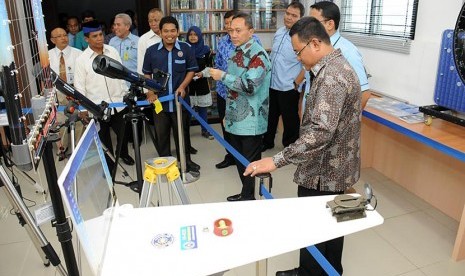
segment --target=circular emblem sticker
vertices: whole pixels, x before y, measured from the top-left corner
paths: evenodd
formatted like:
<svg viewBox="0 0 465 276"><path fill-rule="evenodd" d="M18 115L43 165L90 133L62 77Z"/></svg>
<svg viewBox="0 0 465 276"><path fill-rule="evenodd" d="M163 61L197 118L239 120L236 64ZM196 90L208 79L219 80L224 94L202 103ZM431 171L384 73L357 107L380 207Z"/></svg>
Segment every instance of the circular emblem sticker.
<svg viewBox="0 0 465 276"><path fill-rule="evenodd" d="M183 57L183 52L181 51L178 52L178 57Z"/></svg>
<svg viewBox="0 0 465 276"><path fill-rule="evenodd" d="M174 241L174 236L168 233L162 233L164 234L159 234L152 239L152 245L158 248L164 248L170 246Z"/></svg>

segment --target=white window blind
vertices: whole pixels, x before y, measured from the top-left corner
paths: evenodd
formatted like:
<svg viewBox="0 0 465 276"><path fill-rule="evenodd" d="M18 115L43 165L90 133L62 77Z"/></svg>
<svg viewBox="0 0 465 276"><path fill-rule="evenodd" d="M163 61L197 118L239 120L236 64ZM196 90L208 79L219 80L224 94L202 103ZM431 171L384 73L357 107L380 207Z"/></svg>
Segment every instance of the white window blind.
<svg viewBox="0 0 465 276"><path fill-rule="evenodd" d="M410 49L410 42L414 39L416 18L418 6L418 0L341 0L341 21L339 29L343 32L345 36L357 45L399 52L405 53L409 53Z"/></svg>

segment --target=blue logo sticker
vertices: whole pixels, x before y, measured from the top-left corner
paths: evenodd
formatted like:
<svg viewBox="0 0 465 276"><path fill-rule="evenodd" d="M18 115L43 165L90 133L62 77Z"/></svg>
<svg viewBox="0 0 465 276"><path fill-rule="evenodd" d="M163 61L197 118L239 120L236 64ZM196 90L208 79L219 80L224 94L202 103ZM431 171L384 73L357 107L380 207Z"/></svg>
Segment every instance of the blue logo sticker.
<svg viewBox="0 0 465 276"><path fill-rule="evenodd" d="M193 226L184 226L180 228L180 238L181 250L186 250L193 249L197 248L197 242L196 229L195 225L191 225Z"/></svg>
<svg viewBox="0 0 465 276"><path fill-rule="evenodd" d="M158 248L164 248L170 246L174 241L174 236L168 233L161 233L163 234L159 234L152 239L152 245Z"/></svg>

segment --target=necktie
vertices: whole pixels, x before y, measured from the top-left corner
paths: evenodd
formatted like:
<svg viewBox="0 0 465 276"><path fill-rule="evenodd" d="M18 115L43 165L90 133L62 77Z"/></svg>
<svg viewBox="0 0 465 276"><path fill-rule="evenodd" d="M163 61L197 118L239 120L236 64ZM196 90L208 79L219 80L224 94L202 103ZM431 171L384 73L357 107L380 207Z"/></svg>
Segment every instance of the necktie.
<svg viewBox="0 0 465 276"><path fill-rule="evenodd" d="M59 72L59 74L60 78L67 82L66 69L66 67L63 52L61 52L60 55Z"/></svg>
<svg viewBox="0 0 465 276"><path fill-rule="evenodd" d="M66 82L67 82L66 66L65 63L63 52L60 53L59 72L59 77ZM60 105L64 105L67 103L65 95L61 93L57 93L57 98Z"/></svg>

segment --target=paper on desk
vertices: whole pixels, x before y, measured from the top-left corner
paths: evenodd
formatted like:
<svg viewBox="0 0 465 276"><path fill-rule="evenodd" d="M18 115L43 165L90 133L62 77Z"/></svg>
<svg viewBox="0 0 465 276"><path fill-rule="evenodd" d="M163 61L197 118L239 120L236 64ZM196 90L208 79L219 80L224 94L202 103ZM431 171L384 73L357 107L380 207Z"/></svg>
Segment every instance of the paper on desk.
<svg viewBox="0 0 465 276"><path fill-rule="evenodd" d="M419 110L417 106L386 98L371 98L366 105L370 107L398 118L403 121L410 123L420 123L424 121L423 115Z"/></svg>

